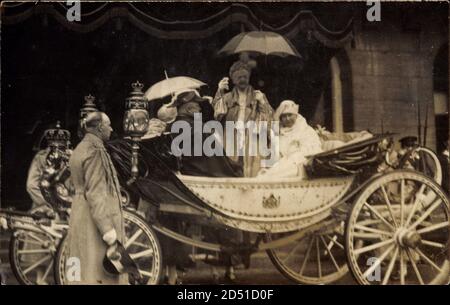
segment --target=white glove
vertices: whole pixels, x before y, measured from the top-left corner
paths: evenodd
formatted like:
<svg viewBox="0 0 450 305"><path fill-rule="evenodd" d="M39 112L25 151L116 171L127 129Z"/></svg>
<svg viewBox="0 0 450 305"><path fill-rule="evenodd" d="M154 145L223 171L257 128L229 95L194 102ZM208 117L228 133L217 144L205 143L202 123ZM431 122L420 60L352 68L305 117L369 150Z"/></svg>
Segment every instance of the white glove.
<svg viewBox="0 0 450 305"><path fill-rule="evenodd" d="M225 92L223 91L229 90L229 79L228 77L224 77L219 83L218 86L218 90L222 92Z"/></svg>
<svg viewBox="0 0 450 305"><path fill-rule="evenodd" d="M254 91L255 95L255 99L260 102L263 102L264 100L264 92L263 94L260 90L256 90Z"/></svg>
<svg viewBox="0 0 450 305"><path fill-rule="evenodd" d="M4 229L5 230L9 229L8 228L7 221L4 217L0 217L0 227Z"/></svg>
<svg viewBox="0 0 450 305"><path fill-rule="evenodd" d="M114 244L117 240L117 234L115 230L116 229L113 229L107 232L103 235L103 240L110 246Z"/></svg>

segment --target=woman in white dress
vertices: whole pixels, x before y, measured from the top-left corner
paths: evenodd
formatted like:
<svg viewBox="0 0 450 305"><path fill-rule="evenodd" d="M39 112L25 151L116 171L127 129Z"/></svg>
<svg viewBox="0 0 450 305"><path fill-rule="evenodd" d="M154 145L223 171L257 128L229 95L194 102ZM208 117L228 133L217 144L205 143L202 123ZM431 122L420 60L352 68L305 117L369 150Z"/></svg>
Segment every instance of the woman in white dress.
<svg viewBox="0 0 450 305"><path fill-rule="evenodd" d="M303 167L307 159L307 156L316 154L322 152L322 145L319 137L317 133L312 127L308 125L305 118L298 113L299 109L299 105L290 100L285 100L280 105L275 112L274 116L274 120L279 122L280 126L279 135L279 158L273 166L261 170L258 175L260 177L268 176L281 177L293 177L297 176L304 177L305 173Z"/></svg>

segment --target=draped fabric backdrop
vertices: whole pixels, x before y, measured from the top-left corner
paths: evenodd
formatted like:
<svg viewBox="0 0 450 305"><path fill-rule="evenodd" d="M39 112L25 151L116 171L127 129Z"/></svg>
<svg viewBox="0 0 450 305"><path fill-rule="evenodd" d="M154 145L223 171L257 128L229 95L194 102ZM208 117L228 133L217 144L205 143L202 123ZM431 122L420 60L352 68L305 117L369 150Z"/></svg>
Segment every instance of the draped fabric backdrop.
<svg viewBox="0 0 450 305"><path fill-rule="evenodd" d="M60 120L72 133L74 146L77 142L76 129L79 112L84 96L90 93L96 96L99 107L110 115L115 132L121 135L124 103L131 90L131 83L140 80L147 87L164 78L164 69L170 76L187 75L204 81L209 86L202 89L202 94L214 95L219 80L228 74L228 69L238 56L218 57L217 52L230 38L243 31L258 30L275 31L287 37L301 54L303 59L257 56L258 66L252 75L251 84L265 93L274 108L284 99L292 99L300 102L300 110L308 120L313 116L321 95L327 92L330 81L329 60L341 48L352 43L354 13L361 5L357 4L331 3L253 3L249 4L229 3L109 3L97 2L81 3L81 22L68 22L66 18L67 7L64 2L52 3L11 3L2 4L1 37L1 88L2 170L1 203L27 207L30 201L25 191L26 174L33 155L32 149L48 124ZM330 126L330 114L325 113L323 124ZM163 101L150 104L152 114Z"/></svg>

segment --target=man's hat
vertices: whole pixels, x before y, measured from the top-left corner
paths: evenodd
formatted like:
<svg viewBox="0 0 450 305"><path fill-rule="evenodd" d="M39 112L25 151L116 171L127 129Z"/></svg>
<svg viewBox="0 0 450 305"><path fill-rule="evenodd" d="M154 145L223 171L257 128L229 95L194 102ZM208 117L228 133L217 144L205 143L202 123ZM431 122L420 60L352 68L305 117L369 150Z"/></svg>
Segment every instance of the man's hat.
<svg viewBox="0 0 450 305"><path fill-rule="evenodd" d="M162 121L167 123L171 123L174 121L175 121L177 115L177 111L176 107L170 106L168 105L170 104L163 104L159 109L157 112L157 117Z"/></svg>
<svg viewBox="0 0 450 305"><path fill-rule="evenodd" d="M138 266L121 243L117 241L116 243L108 248L105 256L103 260L103 266L106 272L113 275L117 275L121 274L126 273L133 275L135 279L141 279L142 277L138 270Z"/></svg>
<svg viewBox="0 0 450 305"><path fill-rule="evenodd" d="M176 107L182 104L184 104L190 102L196 102L200 103L202 102L209 101L209 99L205 97L201 97L197 90L193 89L188 89L177 92L173 97L171 103L167 104L167 107Z"/></svg>

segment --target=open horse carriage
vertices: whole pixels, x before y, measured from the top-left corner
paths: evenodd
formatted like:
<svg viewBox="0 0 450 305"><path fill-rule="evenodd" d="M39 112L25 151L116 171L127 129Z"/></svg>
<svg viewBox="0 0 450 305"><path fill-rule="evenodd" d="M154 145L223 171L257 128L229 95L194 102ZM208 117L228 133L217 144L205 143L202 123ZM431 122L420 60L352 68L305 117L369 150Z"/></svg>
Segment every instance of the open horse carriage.
<svg viewBox="0 0 450 305"><path fill-rule="evenodd" d="M158 239L163 236L211 253L247 256L265 250L277 269L291 281L306 284L327 284L338 280L350 271L359 284L436 284L448 282L449 268L449 204L447 196L436 181L419 172L405 169L394 169L386 165L385 158L390 146L390 135L379 135L367 140L313 156L306 166L308 179L292 178L218 178L180 175L166 166L164 149L158 148L159 139L150 144L150 150L142 145L139 160L140 176L130 185L124 184L124 204L130 200L129 193L139 194L141 200L156 208L149 222L128 205L124 209L126 236L125 246L139 268L140 278L130 277L131 284L158 284L162 280L164 255ZM41 281L54 276L55 283L66 284L66 243L63 235L67 227L67 217L35 216L6 213L12 227L16 229L11 240L10 256L13 270L20 282L29 284L39 282L30 280L29 272L46 262ZM171 215L199 224L205 224L239 232L250 232L253 238L240 242L216 242L196 236L186 235L165 226L157 219L163 215ZM133 148L130 141L121 140L108 146L123 182L129 178ZM61 203L70 201L61 185L62 180L52 184L53 200ZM64 210L63 206L52 204L58 215ZM26 264L26 255L34 257L34 262Z"/></svg>
<svg viewBox="0 0 450 305"><path fill-rule="evenodd" d="M138 225L128 226L126 246L138 265L142 278L129 280L137 284L160 284L164 257L158 240L161 235L209 253L248 256L260 251L266 251L271 261L282 274L296 283L311 284L327 284L338 280L350 271L359 284L432 284L447 283L449 278L449 204L447 196L436 181L417 171L390 168L385 161L391 142L391 135L379 135L367 140L313 156L306 166L309 179L291 178L219 178L182 175L165 166L163 146L156 140L145 148L142 144L138 171L144 173L127 190L140 194L141 200L157 208L150 220L146 222L138 215L131 212L129 217ZM197 236L187 235L166 226L157 219L164 214L178 217L194 224L204 224L230 231L253 233L247 240L236 242L213 241ZM109 149L121 177L129 180L131 167L131 155L131 142L121 141L110 145ZM55 259L57 283L65 283L64 240Z"/></svg>

